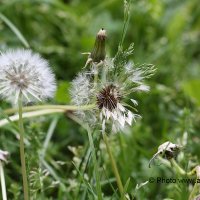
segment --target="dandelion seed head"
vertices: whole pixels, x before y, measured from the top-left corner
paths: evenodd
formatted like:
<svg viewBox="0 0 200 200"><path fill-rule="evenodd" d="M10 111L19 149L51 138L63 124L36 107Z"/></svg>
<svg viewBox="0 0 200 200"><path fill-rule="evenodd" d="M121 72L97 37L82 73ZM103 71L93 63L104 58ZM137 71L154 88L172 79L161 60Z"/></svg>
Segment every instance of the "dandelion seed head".
<svg viewBox="0 0 200 200"><path fill-rule="evenodd" d="M30 50L19 49L15 50L10 50L0 55L0 96L5 99L12 102L16 102L18 98L20 93L22 93L24 103L25 102L34 102L38 100L42 101L41 100L52 97L56 89L55 78L50 68L48 63L45 59L41 58L39 54L35 54Z"/></svg>
<svg viewBox="0 0 200 200"><path fill-rule="evenodd" d="M91 101L94 99L94 89L93 84L92 84L90 79L91 75L91 73L85 72L81 72L83 73L79 73L76 78L72 81L71 85L70 94L71 98L71 102L73 105L80 106L88 105L94 102ZM80 110L75 111L75 113L77 116L78 117L86 123L87 123L91 126L93 126L95 125L97 120L96 117L95 112L94 110L86 111Z"/></svg>
<svg viewBox="0 0 200 200"><path fill-rule="evenodd" d="M110 84L102 89L98 94L97 97L97 105L100 110L100 118L102 122L102 130L105 131L107 122L111 121L112 125L112 131L116 132L120 130L123 130L126 124L131 125L132 125L132 123L139 115L133 113L125 107L123 105L121 101L122 97L121 93L120 92L120 88L112 84Z"/></svg>
<svg viewBox="0 0 200 200"><path fill-rule="evenodd" d="M79 73L77 77L72 81L72 86L70 91L72 104L74 104L78 106L85 105L87 105L91 99L92 90L91 87L90 79L88 74L86 73Z"/></svg>
<svg viewBox="0 0 200 200"><path fill-rule="evenodd" d="M102 89L97 96L97 104L99 108L100 109L105 108L111 111L117 107L117 103L119 102L120 98L121 97L118 89L115 85L111 84L112 85L109 85Z"/></svg>

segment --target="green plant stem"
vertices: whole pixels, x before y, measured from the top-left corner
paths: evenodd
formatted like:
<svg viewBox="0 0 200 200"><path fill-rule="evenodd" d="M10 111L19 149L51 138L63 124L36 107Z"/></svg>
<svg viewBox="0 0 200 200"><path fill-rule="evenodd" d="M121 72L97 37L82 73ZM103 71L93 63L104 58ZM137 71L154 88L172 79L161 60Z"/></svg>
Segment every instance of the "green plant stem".
<svg viewBox="0 0 200 200"><path fill-rule="evenodd" d="M125 200L126 199L124 195L125 195L124 193L124 189L122 183L117 166L115 161L111 150L110 147L107 136L106 137L106 133L103 133L103 139L106 145L107 152L108 152L111 163L111 164L113 171L114 174L116 178L117 183L121 197L121 198Z"/></svg>
<svg viewBox="0 0 200 200"><path fill-rule="evenodd" d="M87 130L89 141L91 151L94 167L95 176L96 182L96 186L98 198L98 200L103 200L102 195L100 180L100 177L98 169L98 165L95 151L93 140L91 132L88 127Z"/></svg>
<svg viewBox="0 0 200 200"><path fill-rule="evenodd" d="M23 113L22 110L22 94L20 93L18 101L18 108L19 120L19 124L20 140L20 155L22 171L23 184L24 200L29 200L28 187L27 175L26 168L25 158L24 143L24 130L22 114Z"/></svg>
<svg viewBox="0 0 200 200"><path fill-rule="evenodd" d="M186 175L185 169L184 171L172 157L171 162L172 166L174 167L177 172L181 175Z"/></svg>
<svg viewBox="0 0 200 200"><path fill-rule="evenodd" d="M179 166L177 162L173 159L171 159L171 163L172 165L175 169L180 175L192 176L195 175L195 172L198 180L200 176L200 166L198 166L194 168L189 172L187 172ZM196 182L190 194L189 199L189 200L193 200L199 188L199 184L200 183Z"/></svg>
<svg viewBox="0 0 200 200"><path fill-rule="evenodd" d="M0 174L1 182L2 194L2 198L3 200L7 200L6 188L5 179L3 167L3 163L0 159Z"/></svg>
<svg viewBox="0 0 200 200"><path fill-rule="evenodd" d="M94 108L95 108L95 104L92 104L88 105L81 106L67 105L45 105L31 106L23 107L23 111L25 112L26 111L30 111L46 109L46 110L48 109L49 111L49 109L53 110L54 109L59 109L64 111L62 112L66 111L71 110L69 111L78 110L88 110ZM11 109L7 109L3 112L6 114L12 114L18 111L18 109L13 108Z"/></svg>
<svg viewBox="0 0 200 200"><path fill-rule="evenodd" d="M196 168L192 169L190 172L186 172L183 168L180 167L176 161L172 158L171 161L172 166L174 167L177 172L181 175L185 175L190 176L194 175L196 171Z"/></svg>
<svg viewBox="0 0 200 200"><path fill-rule="evenodd" d="M50 141L52 137L59 119L57 115L52 121L47 132L45 140L43 146L41 153L41 159L44 159L45 157L46 152Z"/></svg>
<svg viewBox="0 0 200 200"><path fill-rule="evenodd" d="M198 179L200 178L200 166L196 166L193 171L197 172L196 173L196 177L197 176L196 182L191 192L188 200L194 200L195 196L199 191L200 187L200 185L197 180Z"/></svg>
<svg viewBox="0 0 200 200"><path fill-rule="evenodd" d="M23 119L27 118L31 118L39 116L52 114L57 113L64 113L65 111L66 110L58 109L41 109L43 110L39 110L30 112L23 113L22 117ZM0 120L0 127L4 126L10 123L11 122L18 121L19 119L19 115L17 114L12 116L10 116L8 121L8 119L4 119Z"/></svg>
<svg viewBox="0 0 200 200"><path fill-rule="evenodd" d="M59 105L47 105L35 106L23 107L23 111L31 111L29 112L23 113L23 118L30 118L38 116L46 115L56 113L63 113L69 110L71 111L76 110L87 110L95 108L95 105L91 104L92 105L80 106L75 106L65 105L67 106ZM0 120L0 127L1 127L11 122L17 121L19 120L19 116L17 113L16 115L10 116L9 119L4 119ZM8 109L3 112L6 114L11 114L16 112L18 110L16 109Z"/></svg>

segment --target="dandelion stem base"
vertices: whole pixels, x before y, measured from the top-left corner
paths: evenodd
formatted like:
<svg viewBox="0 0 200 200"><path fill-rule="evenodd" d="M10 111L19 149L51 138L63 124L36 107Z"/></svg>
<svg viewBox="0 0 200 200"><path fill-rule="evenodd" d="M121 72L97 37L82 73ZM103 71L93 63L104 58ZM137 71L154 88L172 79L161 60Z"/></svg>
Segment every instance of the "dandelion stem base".
<svg viewBox="0 0 200 200"><path fill-rule="evenodd" d="M106 145L107 152L108 152L111 163L111 165L113 170L114 176L115 174L116 179L120 194L122 199L125 200L126 198L124 196L124 189L122 183L117 166L115 161L111 150L109 144L106 134L107 133L103 133L103 139Z"/></svg>
<svg viewBox="0 0 200 200"><path fill-rule="evenodd" d="M22 96L20 93L18 101L18 107L19 111L18 109L19 119L19 124L20 140L20 155L22 171L23 185L24 196L24 200L29 200L28 187L27 175L26 168L25 158L24 143L24 130L22 114Z"/></svg>
<svg viewBox="0 0 200 200"><path fill-rule="evenodd" d="M88 127L87 133L88 131L88 135L90 147L93 161L94 167L95 176L96 182L96 186L98 198L98 200L103 200L102 195L101 187L100 182L100 177L98 169L98 165L96 156L95 151L93 140L91 132Z"/></svg>

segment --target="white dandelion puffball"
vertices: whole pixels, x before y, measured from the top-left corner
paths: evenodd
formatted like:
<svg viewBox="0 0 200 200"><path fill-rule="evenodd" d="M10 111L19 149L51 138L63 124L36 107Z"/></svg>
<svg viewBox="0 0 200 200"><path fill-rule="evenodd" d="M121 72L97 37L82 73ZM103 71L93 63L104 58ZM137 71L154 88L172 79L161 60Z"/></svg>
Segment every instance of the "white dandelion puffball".
<svg viewBox="0 0 200 200"><path fill-rule="evenodd" d="M0 55L0 96L13 103L17 103L20 93L22 94L22 98L23 102L31 102L40 101L44 99L52 97L56 89L55 77L50 68L48 62L39 55L34 53L30 50L20 49L15 50L10 50Z"/></svg>
<svg viewBox="0 0 200 200"><path fill-rule="evenodd" d="M71 96L71 100L73 104L78 105L76 106L86 105L90 102L92 93L90 80L88 74L84 73L79 73L77 77L72 81L72 86L70 92Z"/></svg>

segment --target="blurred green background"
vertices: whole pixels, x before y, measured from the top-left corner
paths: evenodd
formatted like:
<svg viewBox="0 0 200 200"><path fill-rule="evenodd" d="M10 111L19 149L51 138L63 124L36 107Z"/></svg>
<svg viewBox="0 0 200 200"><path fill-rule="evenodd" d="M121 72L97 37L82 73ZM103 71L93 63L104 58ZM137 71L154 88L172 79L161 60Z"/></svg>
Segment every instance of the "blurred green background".
<svg viewBox="0 0 200 200"><path fill-rule="evenodd" d="M182 199L188 199L190 188L185 184L147 184L136 191L136 185L146 181L151 177L176 177L173 171L162 165L155 165L148 169L148 162L157 149L159 145L168 140L175 143L182 139L184 132L187 132L187 144L184 150L184 157L180 164L185 169L196 164L200 161L199 145L200 139L199 135L200 125L200 49L200 11L199 0L133 0L132 5L130 22L124 44L124 48L128 47L130 43L134 42L135 51L132 59L136 64L151 63L157 67L157 73L148 81L152 91L147 94L135 94L134 98L139 102L138 111L143 117L125 134L111 135L110 140L124 184L130 176L130 183L128 191L132 199ZM0 50L3 51L8 48L28 47L41 54L48 60L56 75L58 82L58 90L52 103L69 104L70 100L68 90L70 82L83 67L87 57L80 53L92 51L96 33L103 27L107 30L107 55L113 57L117 51L119 39L122 33L124 11L123 10L123 1L115 0L62 0L0 0ZM79 192L77 184L81 181L71 160L78 159L83 160L88 144L87 135L84 130L69 118L65 116L50 116L26 121L27 137L27 152L29 159L33 199L92 199L85 190ZM20 199L19 189L20 171L17 136L16 131L10 125L0 129L0 148L11 152L10 162L6 167L6 175L9 192L9 199ZM103 191L107 199L117 199L110 184L117 185L112 180L113 175L109 168L110 164L104 146L99 149L100 164L102 173L102 181L110 179L111 183L104 183ZM43 147L43 143L48 129L53 123L57 124L45 156L46 164L41 165L38 159L38 155ZM41 196L41 183L38 177L43 177L45 195ZM93 177L91 165L87 170L88 175ZM9 108L9 105L1 101L1 108ZM76 153L71 150L69 146L75 147ZM45 167L51 172L46 175Z"/></svg>

